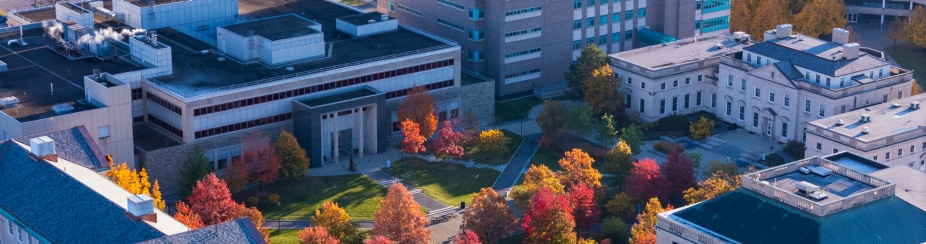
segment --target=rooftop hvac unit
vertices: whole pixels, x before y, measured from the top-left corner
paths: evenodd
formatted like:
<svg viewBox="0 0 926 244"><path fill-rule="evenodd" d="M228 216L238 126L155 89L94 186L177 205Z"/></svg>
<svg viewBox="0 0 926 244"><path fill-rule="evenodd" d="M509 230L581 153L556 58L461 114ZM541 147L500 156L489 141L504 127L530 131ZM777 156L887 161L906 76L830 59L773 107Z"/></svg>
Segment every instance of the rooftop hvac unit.
<svg viewBox="0 0 926 244"><path fill-rule="evenodd" d="M895 108L902 106L898 103L893 103L892 106L894 108Z"/></svg>
<svg viewBox="0 0 926 244"><path fill-rule="evenodd" d="M836 125L840 126L844 124L844 121L842 119L838 119L836 123Z"/></svg>
<svg viewBox="0 0 926 244"><path fill-rule="evenodd" d="M862 114L860 120L860 122L870 122L871 118L870 120L870 115L868 114Z"/></svg>
<svg viewBox="0 0 926 244"><path fill-rule="evenodd" d="M821 187L805 181L802 181L794 183L794 186L800 191L805 194L814 192L822 190Z"/></svg>
<svg viewBox="0 0 926 244"><path fill-rule="evenodd" d="M42 157L53 154L56 154L54 140L47 136L43 136L30 139L30 153L37 156Z"/></svg>
<svg viewBox="0 0 926 244"><path fill-rule="evenodd" d="M716 47L718 49L723 49L724 47L724 45L720 43L718 43L713 46Z"/></svg>
<svg viewBox="0 0 926 244"><path fill-rule="evenodd" d="M15 107L20 101L19 99L14 96L8 96L10 97L6 97L0 98L0 107L1 105L4 109L9 108Z"/></svg>
<svg viewBox="0 0 926 244"><path fill-rule="evenodd" d="M799 171L804 174L805 174L805 175L810 173L810 170L805 167L801 167L800 169L799 167Z"/></svg>
<svg viewBox="0 0 926 244"><path fill-rule="evenodd" d="M819 191L806 195L808 196L808 197L817 201L819 201L827 198L828 197L826 193Z"/></svg>
<svg viewBox="0 0 926 244"><path fill-rule="evenodd" d="M861 133L864 134L868 134L869 132L869 130L867 126L864 126L862 129Z"/></svg>
<svg viewBox="0 0 926 244"><path fill-rule="evenodd" d="M737 40L741 40L745 34L745 32L741 31L737 31L733 33L734 39Z"/></svg>
<svg viewBox="0 0 926 244"><path fill-rule="evenodd" d="M918 101L911 101L910 105L910 109L917 110L920 108L920 102Z"/></svg>
<svg viewBox="0 0 926 244"><path fill-rule="evenodd" d="M822 177L826 177L832 174L832 171L823 167L821 167L817 166L819 167L814 167L810 168L811 172L818 175Z"/></svg>
<svg viewBox="0 0 926 244"><path fill-rule="evenodd" d="M61 115L71 113L74 109L74 107L72 105L68 104L64 103L66 104L59 104L52 106L52 110L54 111L56 115Z"/></svg>
<svg viewBox="0 0 926 244"><path fill-rule="evenodd" d="M138 217L154 213L153 199L147 195L143 194L139 194L127 198L127 209L128 213L134 216Z"/></svg>
<svg viewBox="0 0 926 244"><path fill-rule="evenodd" d="M746 34L744 35L743 36L742 41L747 42L751 40L751 36L750 34Z"/></svg>

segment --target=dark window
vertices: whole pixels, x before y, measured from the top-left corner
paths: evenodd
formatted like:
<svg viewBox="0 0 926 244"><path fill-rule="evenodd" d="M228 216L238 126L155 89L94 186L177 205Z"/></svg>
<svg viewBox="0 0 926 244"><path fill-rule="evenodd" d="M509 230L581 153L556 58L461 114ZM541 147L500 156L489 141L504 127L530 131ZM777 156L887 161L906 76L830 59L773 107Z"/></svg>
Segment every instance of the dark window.
<svg viewBox="0 0 926 244"><path fill-rule="evenodd" d="M142 98L142 88L134 88L136 89L131 89L131 101L143 99Z"/></svg>

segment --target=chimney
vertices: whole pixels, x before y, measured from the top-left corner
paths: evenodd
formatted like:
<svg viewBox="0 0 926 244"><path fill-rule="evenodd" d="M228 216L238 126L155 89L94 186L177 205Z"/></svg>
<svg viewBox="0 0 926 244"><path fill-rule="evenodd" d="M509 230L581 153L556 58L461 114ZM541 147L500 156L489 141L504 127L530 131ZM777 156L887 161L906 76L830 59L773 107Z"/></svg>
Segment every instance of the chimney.
<svg viewBox="0 0 926 244"><path fill-rule="evenodd" d="M843 57L849 60L858 58L860 50L860 45L857 43L849 43L843 45Z"/></svg>
<svg viewBox="0 0 926 244"><path fill-rule="evenodd" d="M135 221L143 220L151 222L157 223L157 216L154 209L154 205L153 200L150 196L143 194L138 194L127 198L127 209L126 216Z"/></svg>
<svg viewBox="0 0 926 244"><path fill-rule="evenodd" d="M849 42L849 31L841 28L834 28L832 32L832 42L842 45L850 43Z"/></svg>
<svg viewBox="0 0 926 244"><path fill-rule="evenodd" d="M30 139L30 155L37 160L42 159L51 162L58 162L57 157L54 140L47 136L43 136Z"/></svg>
<svg viewBox="0 0 926 244"><path fill-rule="evenodd" d="M781 39L789 37L793 28L794 27L790 24L783 24L776 26L776 30L775 37L779 39Z"/></svg>

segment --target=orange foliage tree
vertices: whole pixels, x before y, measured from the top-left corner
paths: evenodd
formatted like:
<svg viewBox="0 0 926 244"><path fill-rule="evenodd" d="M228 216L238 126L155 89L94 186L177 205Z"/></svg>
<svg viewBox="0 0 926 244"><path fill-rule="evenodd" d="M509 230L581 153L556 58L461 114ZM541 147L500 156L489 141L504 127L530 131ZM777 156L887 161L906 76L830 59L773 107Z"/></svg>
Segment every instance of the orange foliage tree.
<svg viewBox="0 0 926 244"><path fill-rule="evenodd" d="M311 226L299 231L297 235L301 243L308 244L337 244L340 242L338 240L328 234L327 230L323 227L319 226Z"/></svg>
<svg viewBox="0 0 926 244"><path fill-rule="evenodd" d="M645 207L645 211L637 216L638 223L633 225L631 229L631 237L628 243L635 244L656 244L655 226L657 222L657 214L674 209L671 205L663 208L660 202L657 198L650 198Z"/></svg>
<svg viewBox="0 0 926 244"><path fill-rule="evenodd" d="M467 211L463 215L464 222L462 228L477 235L479 239L487 243L495 243L497 240L509 235L517 229L517 219L508 206L506 199L491 188L482 188L479 193L474 194L474 198Z"/></svg>
<svg viewBox="0 0 926 244"><path fill-rule="evenodd" d="M377 236L373 236L373 237L365 241L365 244L393 244L393 241L392 241L386 237L378 235Z"/></svg>
<svg viewBox="0 0 926 244"><path fill-rule="evenodd" d="M566 152L564 157L558 161L563 171L558 175L565 188L569 188L577 184L582 183L594 188L598 188L601 187L600 179L603 177L598 171L591 166L596 161L582 150L577 148Z"/></svg>
<svg viewBox="0 0 926 244"><path fill-rule="evenodd" d="M397 113L399 121L411 120L420 125L420 129L419 134L426 138L430 137L437 129L436 107L434 98L429 94L427 89L423 86L414 86L408 90L407 98L402 103L398 109Z"/></svg>
<svg viewBox="0 0 926 244"><path fill-rule="evenodd" d="M191 208L186 204L181 201L176 204L177 209L174 218L181 223L192 229L196 229L200 228L204 226L204 224L197 214L192 212Z"/></svg>
<svg viewBox="0 0 926 244"><path fill-rule="evenodd" d="M233 171L230 178L236 182L228 182L233 185L232 190L238 190L249 180L260 182L260 191L262 191L263 184L271 182L279 177L282 166L281 159L278 155L274 146L270 144L269 138L254 130L249 136L243 139L241 149L241 156L232 161L232 165Z"/></svg>
<svg viewBox="0 0 926 244"><path fill-rule="evenodd" d="M264 239L266 243L270 243L270 234L269 230L263 227L264 221L262 213L255 207L248 207L243 204L239 204L238 211L235 213L236 217L234 218L248 217L252 223Z"/></svg>
<svg viewBox="0 0 926 244"><path fill-rule="evenodd" d="M469 230L465 230L464 232L457 236L455 238L453 243L456 244L481 244L479 237L473 232Z"/></svg>
<svg viewBox="0 0 926 244"><path fill-rule="evenodd" d="M415 122L409 119L407 119L402 122L403 144L402 152L409 153L415 153L424 152L427 150L423 145L426 139L426 138L420 135L419 130L419 125Z"/></svg>
<svg viewBox="0 0 926 244"><path fill-rule="evenodd" d="M428 221L423 212L421 212L420 207L414 200L412 196L407 190L405 186L399 183L393 183L389 188L386 197L380 200L380 210L374 213L374 228L369 232L373 235L380 235L403 244L424 244L429 242L430 238L430 230L424 228Z"/></svg>

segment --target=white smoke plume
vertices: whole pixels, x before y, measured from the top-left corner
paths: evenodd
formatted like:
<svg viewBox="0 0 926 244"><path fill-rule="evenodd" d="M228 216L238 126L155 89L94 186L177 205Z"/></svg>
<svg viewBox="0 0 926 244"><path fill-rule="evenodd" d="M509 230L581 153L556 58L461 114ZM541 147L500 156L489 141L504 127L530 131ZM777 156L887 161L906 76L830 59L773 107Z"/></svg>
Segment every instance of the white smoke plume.
<svg viewBox="0 0 926 244"><path fill-rule="evenodd" d="M116 31L111 28L107 27L108 28L99 29L94 31L93 34L88 34L81 36L78 40L78 44L98 44L103 42L107 40L115 40L122 41L125 37L137 35L146 31L142 29L124 29L120 31Z"/></svg>
<svg viewBox="0 0 926 244"><path fill-rule="evenodd" d="M62 37L62 34L64 30L63 26L59 23L59 22L51 20L53 21L46 21L42 23L43 27L45 30L48 37L54 39L60 44L64 44L65 42Z"/></svg>

